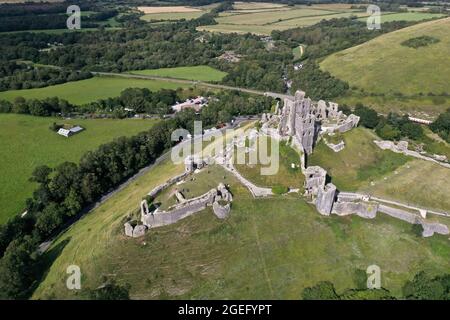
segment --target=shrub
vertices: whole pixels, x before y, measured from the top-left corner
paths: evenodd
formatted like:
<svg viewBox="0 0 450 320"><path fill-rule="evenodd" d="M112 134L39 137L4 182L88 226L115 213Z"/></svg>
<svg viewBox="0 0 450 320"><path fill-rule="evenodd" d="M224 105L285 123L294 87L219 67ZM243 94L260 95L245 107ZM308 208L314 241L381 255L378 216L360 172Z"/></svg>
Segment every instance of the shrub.
<svg viewBox="0 0 450 320"><path fill-rule="evenodd" d="M339 299L339 297L336 292L334 286L331 282L326 281L320 282L314 286L303 289L302 298L305 300L335 300Z"/></svg>
<svg viewBox="0 0 450 320"><path fill-rule="evenodd" d="M277 185L272 187L272 191L274 194L278 194L279 195L287 193L289 191L288 187L283 186L279 185Z"/></svg>
<svg viewBox="0 0 450 320"><path fill-rule="evenodd" d="M438 43L440 40L436 38L429 36L419 36L421 37L417 37L409 39L405 41L401 42L401 45L412 48L416 49L420 47L424 47L435 43Z"/></svg>

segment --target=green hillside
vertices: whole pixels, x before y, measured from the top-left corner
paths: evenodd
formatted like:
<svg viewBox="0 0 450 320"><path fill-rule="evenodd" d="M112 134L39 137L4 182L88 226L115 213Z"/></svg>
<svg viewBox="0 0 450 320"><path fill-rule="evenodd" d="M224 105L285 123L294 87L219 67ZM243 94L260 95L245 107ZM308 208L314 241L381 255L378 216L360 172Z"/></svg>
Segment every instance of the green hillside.
<svg viewBox="0 0 450 320"><path fill-rule="evenodd" d="M383 35L365 43L334 54L326 58L321 64L321 68L339 78L347 81L350 85L363 89L367 92L382 93L400 93L404 95L409 95L422 93L427 95L430 91L435 94L440 94L444 92L450 93L450 62L449 58L450 42L450 17L419 24ZM439 42L416 48L405 46L402 42L422 36L429 36L439 40Z"/></svg>

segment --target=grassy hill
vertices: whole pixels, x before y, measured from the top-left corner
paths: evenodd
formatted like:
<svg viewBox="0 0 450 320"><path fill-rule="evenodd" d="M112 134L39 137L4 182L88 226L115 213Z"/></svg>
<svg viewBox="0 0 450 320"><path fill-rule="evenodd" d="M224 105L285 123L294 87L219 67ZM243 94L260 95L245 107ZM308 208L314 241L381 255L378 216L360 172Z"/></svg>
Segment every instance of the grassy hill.
<svg viewBox="0 0 450 320"><path fill-rule="evenodd" d="M408 157L389 151L384 151L378 148L372 141L378 138L374 133L367 129L363 128L357 128L346 133L341 136L345 143L345 148L337 154L322 142L318 144L313 153L308 160L308 166L317 165L323 167L332 178L332 182L339 188L344 191L355 191L362 186L369 185L371 180L381 177L391 172L408 161ZM336 142L342 140L336 138Z"/></svg>
<svg viewBox="0 0 450 320"><path fill-rule="evenodd" d="M216 218L209 209L172 225L152 230L142 239L130 239L123 236L123 217L138 212L138 203L144 194L160 183L183 170L183 166L174 166L168 161L151 170L72 226L66 233L59 237L45 257L51 267L33 295L33 299L58 298L83 298L83 292L69 291L65 286L67 266L73 264L79 265L83 274L82 288L94 288L101 284L105 277L114 279L121 284L127 283L131 285L131 297L137 299L176 299L180 298L209 299L237 299L242 298L265 299L274 298L299 299L303 288L324 280L333 281L339 292L356 286L355 276L358 270L365 270L367 266L376 263L382 269L382 285L396 295L400 295L402 285L418 271L424 269L432 273L445 273L450 266L450 249L446 237L419 238L413 234L410 225L383 215L374 220L364 220L358 217L323 217L301 199L293 195L254 200L244 188L228 173L220 170L209 174L204 171L198 176L199 184L206 178L209 184L225 181L230 184L234 199L230 217L223 221Z"/></svg>
<svg viewBox="0 0 450 320"><path fill-rule="evenodd" d="M76 223L56 240L44 257L50 267L33 294L33 299L64 298L83 298L86 289L99 287L106 279L113 279L120 284L131 284L130 297L139 299L299 299L303 288L325 280L332 281L339 292L358 286L357 275L369 265L376 264L382 269L382 286L400 297L403 284L421 269L434 274L446 273L450 265L450 249L447 238L438 236L426 239L415 236L411 225L381 214L375 220L367 220L357 217L323 217L310 205L294 194L255 200L234 177L219 167L207 168L179 186L192 197L221 182L227 182L234 197L231 214L226 220L218 220L209 209L168 226L151 230L142 239L129 239L122 234L125 216L139 214L139 202L146 193L169 178L184 171L182 166L166 161L154 167ZM66 289L66 267L73 264L80 266L83 275L81 292L74 292ZM168 202L170 192L165 192L157 199ZM358 135L369 137L368 132L358 129ZM362 157L359 164L369 160Z"/></svg>
<svg viewBox="0 0 450 320"><path fill-rule="evenodd" d="M358 128L344 134L342 138L345 142L345 149L336 153L329 148L323 143L319 143L308 161L308 165L319 165L326 169L334 184L343 191L363 191L387 199L395 200L409 204L450 212L450 200L447 193L450 188L450 170L436 164L380 149L372 141L378 138L375 134L367 129Z"/></svg>
<svg viewBox="0 0 450 320"><path fill-rule="evenodd" d="M86 151L94 149L100 145L110 141L119 136L132 135L150 128L156 122L148 120L139 120L135 119L123 120L100 119L96 120L82 120L78 119L62 120L54 118L9 114L0 114L0 150L2 150L2 160L0 164L0 185L2 189L0 196L0 223L4 223L10 216L20 213L24 207L26 198L32 195L35 185L27 181L37 165L45 165L54 166L65 161L77 162ZM75 136L67 138L58 135L48 128L54 122L80 125L87 130Z"/></svg>
<svg viewBox="0 0 450 320"><path fill-rule="evenodd" d="M445 92L450 93L450 65L449 60L450 36L450 17L419 24L383 35L365 43L334 54L323 60L320 67L341 79L348 81L351 86L362 88L367 92L382 93L401 93L405 95L410 95L422 93L426 94L430 92L437 94ZM441 41L417 49L402 45L401 42L421 36L430 36Z"/></svg>
<svg viewBox="0 0 450 320"><path fill-rule="evenodd" d="M21 90L13 90L0 92L0 99L13 101L15 97L21 96L27 99L40 99L57 96L70 102L76 104L83 104L101 99L105 99L111 97L119 96L121 91L127 88L147 88L151 90L156 91L162 88L171 89L176 89L183 86L182 84L163 81L114 77L100 77L94 77L89 79L71 82L47 87Z"/></svg>

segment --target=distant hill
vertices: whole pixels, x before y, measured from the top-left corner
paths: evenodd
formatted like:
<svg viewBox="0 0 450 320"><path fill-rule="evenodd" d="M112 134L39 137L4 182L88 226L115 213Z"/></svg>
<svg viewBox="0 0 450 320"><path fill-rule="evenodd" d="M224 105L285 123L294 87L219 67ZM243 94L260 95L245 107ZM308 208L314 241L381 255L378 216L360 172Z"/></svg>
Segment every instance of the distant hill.
<svg viewBox="0 0 450 320"><path fill-rule="evenodd" d="M329 72L340 79L345 80L352 86L363 88L366 92L385 93L401 93L407 95L422 93L427 95L430 91L435 94L450 93L450 62L449 58L450 42L450 18L446 18L422 23L390 33L381 36L362 44L331 55L320 64L321 68ZM413 43L425 36L438 40L416 48L404 44Z"/></svg>

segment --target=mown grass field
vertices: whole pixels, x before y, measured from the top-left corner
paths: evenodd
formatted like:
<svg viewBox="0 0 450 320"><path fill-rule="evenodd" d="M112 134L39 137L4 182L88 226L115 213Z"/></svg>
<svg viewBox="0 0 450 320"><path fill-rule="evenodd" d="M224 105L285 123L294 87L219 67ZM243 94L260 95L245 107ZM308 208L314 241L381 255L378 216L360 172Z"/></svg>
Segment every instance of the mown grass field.
<svg viewBox="0 0 450 320"><path fill-rule="evenodd" d="M450 92L450 66L449 62L450 32L450 17L419 24L383 35L365 43L331 55L322 61L321 68L329 72L335 76L348 82L351 86L362 88L367 92L382 93L386 94L399 93L406 95L434 93L438 94ZM439 39L440 42L416 49L401 45L402 42L422 35L427 35Z"/></svg>
<svg viewBox="0 0 450 320"><path fill-rule="evenodd" d="M372 141L378 139L375 134L367 129L361 128L356 128L342 135L345 144L345 148L337 154L322 142L317 145L313 153L308 160L308 166L315 165L323 167L331 177L331 181L342 191L355 191L364 186L369 185L371 181L389 174L399 167L407 162L411 158L389 151L384 151L378 148Z"/></svg>
<svg viewBox="0 0 450 320"><path fill-rule="evenodd" d="M354 13L358 15L368 15L357 11L342 7L314 6L295 6L291 7L285 6L278 6L272 7L263 5L259 6L256 3L249 6L235 6L235 10L220 13L219 17L215 20L219 23L216 25L198 27L199 30L204 30L214 32L223 32L228 33L232 32L243 33L252 33L266 35L270 34L272 30L284 30L298 26L306 26L314 24L321 20L336 17L349 16Z"/></svg>
<svg viewBox="0 0 450 320"><path fill-rule="evenodd" d="M225 178L234 196L231 214L227 220L218 220L209 209L172 225L152 230L142 239L130 239L123 235L123 220L126 215L136 214L139 202L143 195L170 177L183 171L183 166L176 166L166 162L151 170L77 222L72 227L59 237L45 256L52 265L33 295L33 299L62 298L83 298L83 291L77 293L66 288L66 267L73 264L80 266L82 274L82 289L97 288L106 278L114 279L120 284L131 284L131 297L135 299L282 299L299 299L303 288L324 280L332 281L339 292L356 286L355 277L357 270L363 270L374 263L380 266L382 273L382 286L398 296L405 281L412 278L417 271L426 270L433 274L443 274L450 266L450 249L446 237L419 238L412 233L410 225L382 215L373 220L364 220L358 217L322 217L309 205L293 195L256 200L231 176L224 172L210 179L210 183L218 183Z"/></svg>
<svg viewBox="0 0 450 320"><path fill-rule="evenodd" d="M216 20L218 25L201 26L197 29L214 32L235 33L247 33L247 32L264 35L268 35L274 30L284 30L297 27L304 27L313 25L325 19L341 18L354 16L363 21L370 15L365 11L351 9L349 5L343 4L318 4L310 6L282 6L284 5L272 6L265 4L252 3L250 4L235 5L234 10L222 12ZM415 21L424 20L436 17L442 17L442 14L430 14L413 12L401 13L384 12L382 15L382 22L402 20L409 21Z"/></svg>
<svg viewBox="0 0 450 320"><path fill-rule="evenodd" d="M264 187L282 186L290 188L303 188L304 176L300 167L300 156L297 152L284 142L278 143L279 153L279 157L271 158L271 146L274 140L268 137L267 142L268 157L273 162L278 160L278 169L276 174L272 175L261 175L261 168L269 168L271 164L250 164L248 154L245 155L246 164L238 164L235 156L235 168L247 179L259 186ZM292 168L291 164L295 164L295 168ZM255 146L251 146L251 148L258 148Z"/></svg>
<svg viewBox="0 0 450 320"><path fill-rule="evenodd" d="M186 20L190 20L195 19L207 12L205 11L196 11L192 12L184 12L162 13L158 13L146 14L140 18L145 21L160 20L168 21L186 19Z"/></svg>
<svg viewBox="0 0 450 320"><path fill-rule="evenodd" d="M450 188L450 169L425 161L415 159L400 167L386 176L386 180L382 179L376 179L373 186L362 187L361 190L383 198L396 200L426 208L450 212L450 198L448 195Z"/></svg>
<svg viewBox="0 0 450 320"><path fill-rule="evenodd" d="M384 150L379 149L372 141L378 139L370 130L358 128L342 135L346 147L336 154L323 143L319 143L308 161L309 165L319 165L326 169L331 177L331 181L342 191L358 191L367 192L379 197L421 207L450 212L450 199L447 194L450 189L450 170L441 166L425 161Z"/></svg>
<svg viewBox="0 0 450 320"><path fill-rule="evenodd" d="M133 71L129 73L133 73L131 74L147 75L163 77L175 78L182 79L203 81L210 82L218 82L222 80L227 74L227 73L208 66L188 66L186 67L164 68L156 69L152 69Z"/></svg>
<svg viewBox="0 0 450 320"><path fill-rule="evenodd" d="M65 83L58 85L41 88L28 89L22 90L13 90L0 92L0 99L13 101L16 97L21 96L27 99L42 99L56 96L62 99L65 99L74 104L80 105L101 99L105 99L111 97L119 96L122 91L127 88L147 88L154 91L164 88L169 89L176 89L183 86L182 84L163 81L114 77L99 77L97 76L89 79Z"/></svg>
<svg viewBox="0 0 450 320"><path fill-rule="evenodd" d="M39 165L48 165L53 167L65 161L78 162L80 158L86 151L94 149L100 145L120 136L129 136L148 129L156 122L149 120L139 120L135 119L123 120L100 119L96 120L82 120L78 119L64 120L52 118L10 114L0 114L0 148L2 155L2 160L0 164L0 184L2 192L0 192L0 223L4 223L11 216L22 212L27 197L31 196L36 186L28 181L34 168ZM63 137L48 129L53 122L81 125L86 130L75 136L68 138Z"/></svg>
<svg viewBox="0 0 450 320"><path fill-rule="evenodd" d="M417 12L401 12L403 13L398 13L382 14L381 19L381 23L385 22L400 21L419 21L431 19L436 18L444 17L446 15L440 14L431 13ZM367 19L361 18L358 20L365 22L366 20Z"/></svg>
<svg viewBox="0 0 450 320"><path fill-rule="evenodd" d="M213 5L205 5L207 6L191 7L178 6L156 7L138 7L139 10L145 13L141 18L142 20L147 21L157 20L168 21L174 21L184 19L188 20L195 19L208 12L215 6Z"/></svg>

